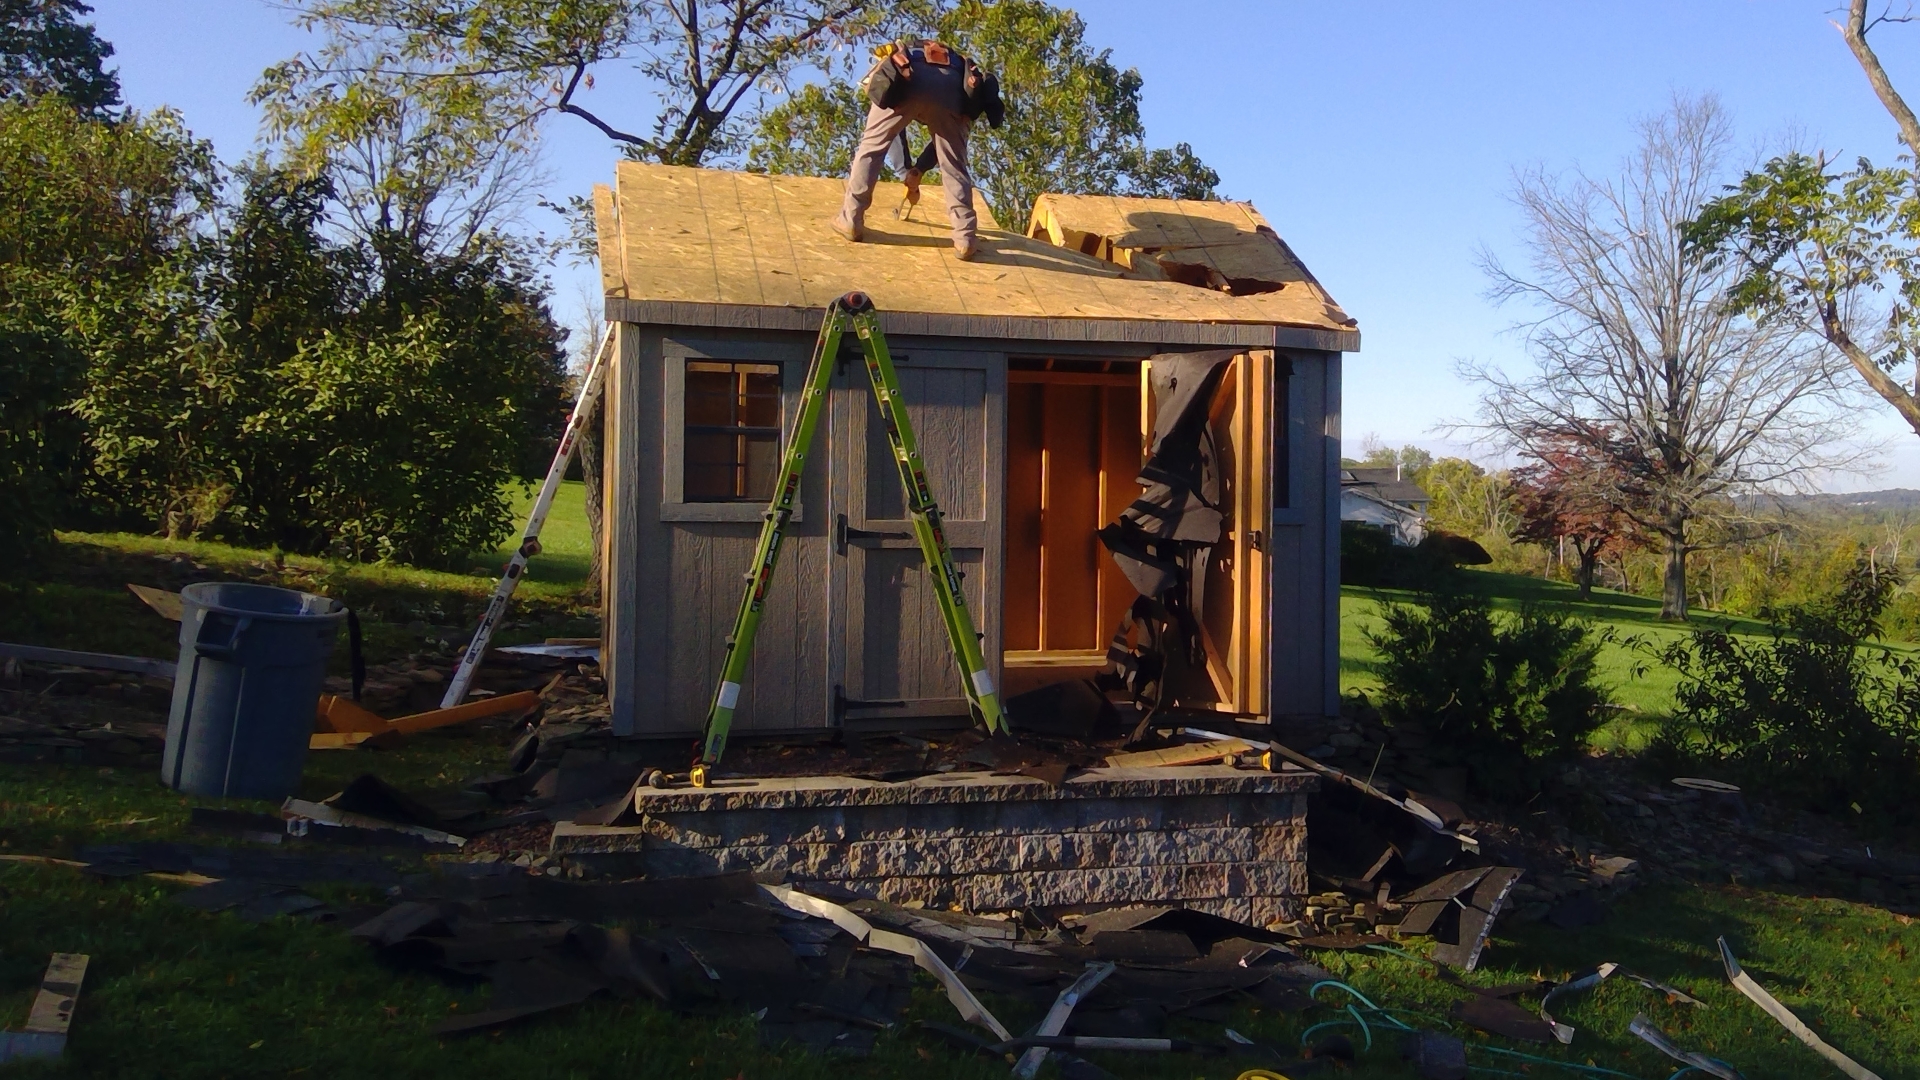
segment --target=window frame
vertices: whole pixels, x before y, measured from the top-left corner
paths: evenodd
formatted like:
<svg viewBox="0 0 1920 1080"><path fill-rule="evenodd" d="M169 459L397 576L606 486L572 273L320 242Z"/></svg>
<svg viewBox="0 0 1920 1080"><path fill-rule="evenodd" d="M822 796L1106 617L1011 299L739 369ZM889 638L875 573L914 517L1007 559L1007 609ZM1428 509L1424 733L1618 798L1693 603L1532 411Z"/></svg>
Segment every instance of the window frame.
<svg viewBox="0 0 1920 1080"><path fill-rule="evenodd" d="M781 387L776 456L784 455L786 435L804 383L810 353L805 348L766 342L703 342L666 339L662 349L663 372L662 495L659 519L664 522L761 522L768 503L757 501L687 501L685 483L686 441L686 370L688 361L727 363L776 364L781 367ZM804 488L796 497L792 521L803 521Z"/></svg>
<svg viewBox="0 0 1920 1080"><path fill-rule="evenodd" d="M1296 360L1289 353L1276 349L1273 360L1272 445L1269 450L1272 473L1272 489L1268 492L1272 527L1304 526L1307 522L1307 489L1299 472L1299 464L1306 433L1307 417L1295 386Z"/></svg>

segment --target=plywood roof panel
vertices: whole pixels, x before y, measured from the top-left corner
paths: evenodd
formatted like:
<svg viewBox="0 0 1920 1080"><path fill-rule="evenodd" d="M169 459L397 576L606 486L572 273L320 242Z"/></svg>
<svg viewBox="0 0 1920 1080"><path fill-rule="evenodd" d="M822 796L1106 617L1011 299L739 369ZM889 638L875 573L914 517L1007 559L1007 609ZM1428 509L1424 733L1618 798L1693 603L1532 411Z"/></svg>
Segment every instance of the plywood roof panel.
<svg viewBox="0 0 1920 1080"><path fill-rule="evenodd" d="M617 168L614 221L600 214L600 227L618 229L617 244L603 236L601 248L625 264L602 280L623 282L626 296L634 301L817 310L848 290L866 291L882 311L975 317L1260 324L1351 332L1355 327L1247 204L1045 195L1039 205L1070 229L1111 237L1116 245L1190 252L1227 277L1278 277L1274 291L1242 295L1136 274L1115 263L1000 229L982 205L981 255L967 263L954 258L941 189L930 186L910 218L893 216L904 192L900 184L880 184L863 243L851 245L829 228L844 191L839 179L763 175L623 162Z"/></svg>

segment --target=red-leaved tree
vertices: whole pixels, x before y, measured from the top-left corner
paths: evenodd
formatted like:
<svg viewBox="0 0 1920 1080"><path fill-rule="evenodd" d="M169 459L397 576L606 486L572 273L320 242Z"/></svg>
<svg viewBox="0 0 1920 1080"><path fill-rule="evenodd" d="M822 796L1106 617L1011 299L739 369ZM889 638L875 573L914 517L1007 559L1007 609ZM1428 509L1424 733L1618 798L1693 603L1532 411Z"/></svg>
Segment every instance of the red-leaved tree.
<svg viewBox="0 0 1920 1080"><path fill-rule="evenodd" d="M1610 458L1593 452L1586 444L1570 440L1554 440L1535 447L1532 462L1510 471L1510 500L1519 520L1516 539L1544 544L1565 543L1573 548L1579 560L1576 578L1582 600L1590 598L1596 566L1604 555L1615 554L1641 542L1633 521L1622 508L1634 489L1631 479L1623 475Z"/></svg>

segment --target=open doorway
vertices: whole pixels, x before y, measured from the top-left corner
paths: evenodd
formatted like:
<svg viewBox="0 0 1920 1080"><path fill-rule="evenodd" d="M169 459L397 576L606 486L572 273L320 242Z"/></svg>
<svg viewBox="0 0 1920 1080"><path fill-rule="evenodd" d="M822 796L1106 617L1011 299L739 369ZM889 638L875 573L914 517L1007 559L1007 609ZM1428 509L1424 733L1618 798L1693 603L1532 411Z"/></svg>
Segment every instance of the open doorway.
<svg viewBox="0 0 1920 1080"><path fill-rule="evenodd" d="M1089 677L1102 666L1108 640L1135 593L1100 543L1096 533L1141 493L1136 478L1143 460L1140 362L1120 360L1015 359L1009 363L1005 573L1003 588L1004 682L1007 695L1064 679Z"/></svg>

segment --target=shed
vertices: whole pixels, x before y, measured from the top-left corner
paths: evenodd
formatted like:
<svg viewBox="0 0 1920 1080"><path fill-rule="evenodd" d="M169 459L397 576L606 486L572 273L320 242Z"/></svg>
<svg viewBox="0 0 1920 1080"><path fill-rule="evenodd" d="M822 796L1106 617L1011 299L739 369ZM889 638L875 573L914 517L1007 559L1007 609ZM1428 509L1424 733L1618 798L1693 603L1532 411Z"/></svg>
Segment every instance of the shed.
<svg viewBox="0 0 1920 1080"><path fill-rule="evenodd" d="M1002 229L982 206L982 254L970 263L954 258L938 191L904 220L890 215L903 189L882 184L864 243L847 244L827 227L841 200L842 181L625 163L594 195L607 314L617 340L606 400L603 665L616 733L678 737L699 732L718 678L728 631L813 344L829 301L857 289L878 307L988 660L1006 693L1095 671L1133 592L1094 534L1139 496L1152 357L1169 352L1236 349L1211 405L1225 523L1204 579L1205 676L1181 689L1177 704L1249 718L1319 717L1337 714L1340 357L1358 348L1359 331L1253 207L1245 203L1043 196L1025 235ZM735 733L786 733L965 714L965 697L908 523L864 372L856 362L837 372L734 722Z"/></svg>

